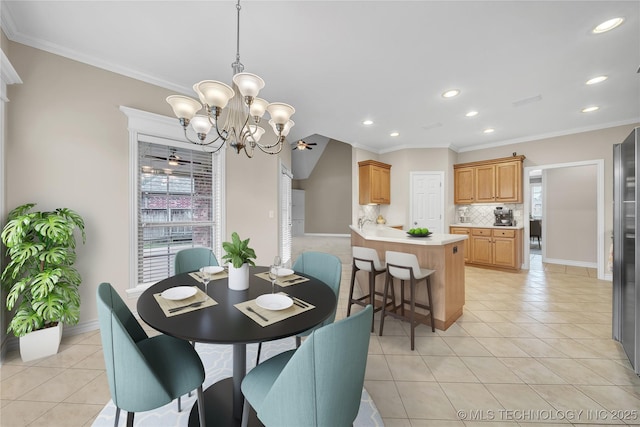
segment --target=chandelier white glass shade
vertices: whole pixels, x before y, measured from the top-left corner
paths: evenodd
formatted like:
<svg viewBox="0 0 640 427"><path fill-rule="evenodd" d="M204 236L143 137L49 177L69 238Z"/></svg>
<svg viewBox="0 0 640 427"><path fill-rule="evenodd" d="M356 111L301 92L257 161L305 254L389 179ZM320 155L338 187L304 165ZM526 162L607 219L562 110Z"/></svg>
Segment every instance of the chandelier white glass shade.
<svg viewBox="0 0 640 427"><path fill-rule="evenodd" d="M259 91L265 87L265 81L255 74L243 72L244 66L240 63L239 46L239 24L240 6L237 2L238 24L236 61L232 65L234 73L231 86L215 80L205 80L195 84L193 88L199 100L180 95L172 95L166 98L184 130L185 138L192 143L205 147L211 147L211 152L218 152L226 143L240 153L243 149L248 157L252 157L256 147L268 154L278 154L282 149L286 137L294 123L290 118L296 111L291 105L278 102L270 103L258 97ZM259 141L266 131L259 124L266 111L272 117L268 122L276 136L275 142L263 145ZM223 110L227 113L223 124L220 117ZM190 136L188 130L190 124L196 137Z"/></svg>

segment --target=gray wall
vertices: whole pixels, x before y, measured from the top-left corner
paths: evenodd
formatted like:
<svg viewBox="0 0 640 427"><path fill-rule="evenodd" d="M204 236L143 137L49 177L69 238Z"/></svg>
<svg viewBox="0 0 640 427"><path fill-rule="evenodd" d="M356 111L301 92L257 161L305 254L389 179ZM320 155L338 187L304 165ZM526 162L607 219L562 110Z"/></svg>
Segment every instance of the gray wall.
<svg viewBox="0 0 640 427"><path fill-rule="evenodd" d="M348 234L351 221L352 184L351 180L352 150L350 145L334 140L329 141L308 179L295 181L294 188L305 190L305 233L332 234Z"/></svg>

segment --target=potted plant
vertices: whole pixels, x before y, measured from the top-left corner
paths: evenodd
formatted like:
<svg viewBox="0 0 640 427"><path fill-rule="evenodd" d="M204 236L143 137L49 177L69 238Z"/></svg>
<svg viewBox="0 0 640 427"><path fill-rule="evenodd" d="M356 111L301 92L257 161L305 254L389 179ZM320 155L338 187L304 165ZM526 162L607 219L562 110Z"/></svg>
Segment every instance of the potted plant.
<svg viewBox="0 0 640 427"><path fill-rule="evenodd" d="M229 275L228 284L230 289L237 290L246 290L249 286L249 265L255 266L256 255L254 250L248 246L250 239L241 240L236 232L232 232L232 242L224 242L222 244L225 254L222 259L228 261Z"/></svg>
<svg viewBox="0 0 640 427"><path fill-rule="evenodd" d="M22 360L27 361L57 353L62 333L62 324L74 325L78 323L80 312L80 298L78 287L81 282L81 276L73 266L76 260L74 232L78 229L82 234L83 244L86 239L83 218L72 209L60 208L50 212L30 211L36 203L30 203L18 207L9 213L8 220L0 236L3 243L6 247L9 261L0 277L3 288L7 291L6 306L9 310L17 308L7 330L20 338L20 349Z"/></svg>

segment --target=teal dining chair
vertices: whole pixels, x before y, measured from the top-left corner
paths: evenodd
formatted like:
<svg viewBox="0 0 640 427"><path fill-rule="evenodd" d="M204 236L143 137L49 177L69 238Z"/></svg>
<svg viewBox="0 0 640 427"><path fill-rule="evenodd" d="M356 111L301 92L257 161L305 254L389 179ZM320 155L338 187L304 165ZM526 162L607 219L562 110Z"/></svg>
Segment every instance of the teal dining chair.
<svg viewBox="0 0 640 427"><path fill-rule="evenodd" d="M337 301L339 294L342 271L342 265L340 259L334 255L321 252L313 252L304 252L297 258L292 267L294 271L306 274L320 280L329 286L333 291ZM302 337L308 336L312 331L316 329L334 322L336 315L337 304L329 317L320 324L313 328L296 335L296 347L300 346ZM256 364L260 362L261 347L261 343L258 343L257 356Z"/></svg>
<svg viewBox="0 0 640 427"><path fill-rule="evenodd" d="M247 426L250 408L254 408L259 419L266 427L274 426L283 427L321 426L342 427L351 426L358 414L364 382L370 336L370 327L373 317L373 309L369 304L365 309L347 318L313 331L299 348L282 353L265 361L248 372L242 382L241 388L245 398L242 420L242 425Z"/></svg>
<svg viewBox="0 0 640 427"><path fill-rule="evenodd" d="M342 265L340 259L334 255L321 252L303 252L296 260L292 268L294 271L303 273L319 279L329 286L333 291L337 300L339 296L342 272ZM308 336L313 330L332 323L335 321L337 305L331 314L325 321L313 328L297 335L296 340L297 347L299 347L301 342L301 337Z"/></svg>
<svg viewBox="0 0 640 427"><path fill-rule="evenodd" d="M199 248L190 248L181 250L176 253L174 260L174 273L175 275L188 272L198 271L201 267L208 266L218 266L219 264L215 255L209 248L197 247Z"/></svg>
<svg viewBox="0 0 640 427"><path fill-rule="evenodd" d="M152 337L148 336L121 298L109 283L100 283L97 292L97 300L101 339L111 397L116 407L115 426L118 425L121 408L127 411L127 425L133 425L134 413L158 408L197 388L197 401L200 425L205 426L203 391L202 387L205 377L205 371L199 356L195 350L188 342L163 334Z"/></svg>

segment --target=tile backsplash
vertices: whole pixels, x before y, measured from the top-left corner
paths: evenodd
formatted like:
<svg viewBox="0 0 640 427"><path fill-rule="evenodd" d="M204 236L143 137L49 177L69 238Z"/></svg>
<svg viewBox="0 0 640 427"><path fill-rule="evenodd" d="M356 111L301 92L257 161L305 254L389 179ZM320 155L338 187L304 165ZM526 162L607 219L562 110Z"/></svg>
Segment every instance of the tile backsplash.
<svg viewBox="0 0 640 427"><path fill-rule="evenodd" d="M469 217L469 223L476 225L487 226L493 225L495 221L494 210L498 207L503 207L504 210L513 210L514 218L516 224L520 224L522 220L523 204L506 204L498 205L494 204L488 205L455 205L455 223L459 223L459 209L467 207L467 217Z"/></svg>

